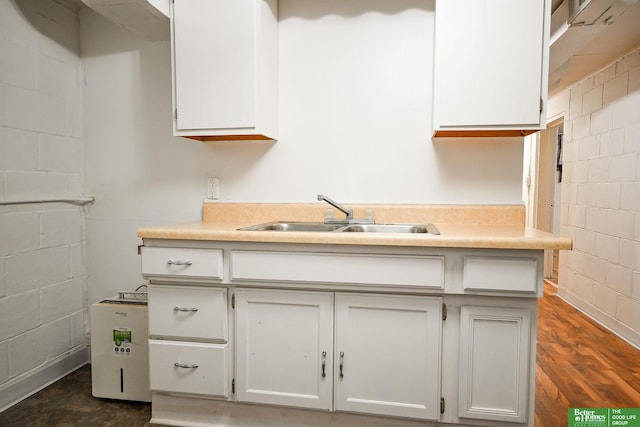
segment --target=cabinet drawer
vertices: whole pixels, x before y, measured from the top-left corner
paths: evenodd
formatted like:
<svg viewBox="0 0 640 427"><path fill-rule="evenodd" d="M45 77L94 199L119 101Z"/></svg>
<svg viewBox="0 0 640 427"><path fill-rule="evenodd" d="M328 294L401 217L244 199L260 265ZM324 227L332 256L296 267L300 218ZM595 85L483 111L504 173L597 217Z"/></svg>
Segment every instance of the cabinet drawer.
<svg viewBox="0 0 640 427"><path fill-rule="evenodd" d="M464 290L484 290L510 292L532 293L536 292L538 277L538 263L536 258L495 257L465 256L463 264L463 286Z"/></svg>
<svg viewBox="0 0 640 427"><path fill-rule="evenodd" d="M170 248L142 247L142 272L143 276L155 276L205 278L218 280L222 280L223 276L223 257L222 250L210 249Z"/></svg>
<svg viewBox="0 0 640 427"><path fill-rule="evenodd" d="M259 280L311 282L346 283L374 285L388 285L442 288L444 283L444 256L403 255L345 254L256 251L233 251L231 255L231 279L236 280Z"/></svg>
<svg viewBox="0 0 640 427"><path fill-rule="evenodd" d="M228 344L185 343L181 342L149 340L150 390L157 391L194 394L223 397L228 397Z"/></svg>
<svg viewBox="0 0 640 427"><path fill-rule="evenodd" d="M218 340L227 341L228 336L227 317L227 290L223 288L217 288L185 286L149 285L148 294L149 333L154 336L163 336Z"/></svg>

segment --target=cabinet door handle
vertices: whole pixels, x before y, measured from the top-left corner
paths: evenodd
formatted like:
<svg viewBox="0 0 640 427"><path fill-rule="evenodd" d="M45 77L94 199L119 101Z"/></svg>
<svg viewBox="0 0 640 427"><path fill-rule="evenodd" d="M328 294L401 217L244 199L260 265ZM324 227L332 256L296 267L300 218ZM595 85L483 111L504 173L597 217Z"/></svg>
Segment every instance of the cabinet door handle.
<svg viewBox="0 0 640 427"><path fill-rule="evenodd" d="M325 378L326 376L325 367L326 369L326 351L323 351L322 354L322 377Z"/></svg>
<svg viewBox="0 0 640 427"><path fill-rule="evenodd" d="M198 364L196 363L186 363L176 362L175 361L174 366L179 368L194 369L198 368Z"/></svg>
<svg viewBox="0 0 640 427"><path fill-rule="evenodd" d="M340 375L339 373L340 378L343 378L343 366L344 356L344 352L340 352L340 360L339 367Z"/></svg>
<svg viewBox="0 0 640 427"><path fill-rule="evenodd" d="M185 266L189 266L192 265L192 261L188 260L184 261L180 260L168 260L167 263L169 265Z"/></svg>
<svg viewBox="0 0 640 427"><path fill-rule="evenodd" d="M198 308L194 307L186 307L174 306L173 309L174 312L197 312L198 310Z"/></svg>

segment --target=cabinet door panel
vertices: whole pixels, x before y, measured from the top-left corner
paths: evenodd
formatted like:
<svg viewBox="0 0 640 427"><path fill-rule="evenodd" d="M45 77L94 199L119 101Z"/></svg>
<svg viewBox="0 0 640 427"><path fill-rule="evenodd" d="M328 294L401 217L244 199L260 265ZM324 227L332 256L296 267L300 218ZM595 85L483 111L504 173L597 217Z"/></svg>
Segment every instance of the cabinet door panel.
<svg viewBox="0 0 640 427"><path fill-rule="evenodd" d="M180 130L216 128L249 128L255 126L255 83L256 79L255 58L256 51L255 2L251 1L225 0L175 0L172 16L174 48L175 98L177 113L177 128Z"/></svg>
<svg viewBox="0 0 640 427"><path fill-rule="evenodd" d="M486 2L471 0L447 0L436 3L434 115L436 127L460 127L538 125L540 121L540 103L543 74L544 14L545 0L493 0Z"/></svg>
<svg viewBox="0 0 640 427"><path fill-rule="evenodd" d="M442 299L435 297L402 297L396 296L344 294L336 294L336 308L335 397L336 410L438 420L440 395L440 358L442 313Z"/></svg>
<svg viewBox="0 0 640 427"><path fill-rule="evenodd" d="M482 307L462 306L461 313L459 407L459 417L515 422L526 422L529 383L530 336L531 314L528 309L512 309L496 307Z"/></svg>
<svg viewBox="0 0 640 427"><path fill-rule="evenodd" d="M332 383L333 318L332 313L332 293L263 290L259 291L237 289L236 294L237 401L326 409L331 409Z"/></svg>

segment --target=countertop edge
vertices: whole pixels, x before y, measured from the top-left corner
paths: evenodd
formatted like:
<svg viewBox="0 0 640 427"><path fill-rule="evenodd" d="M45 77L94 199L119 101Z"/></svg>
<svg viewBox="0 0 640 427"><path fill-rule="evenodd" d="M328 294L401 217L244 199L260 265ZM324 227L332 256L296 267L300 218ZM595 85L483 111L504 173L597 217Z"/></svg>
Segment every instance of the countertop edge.
<svg viewBox="0 0 640 427"><path fill-rule="evenodd" d="M553 249L568 250L572 249L572 239L551 235L528 236L524 233L519 235L506 236L506 235L497 236L489 234L481 235L443 235L437 236L429 235L375 234L357 235L326 232L300 232L213 230L202 231L181 229L178 225L175 229L167 228L143 228L138 231L138 237L144 239L190 240L206 241L268 243L305 244L349 245L428 247L490 248L507 249L531 249L540 250ZM535 234L543 233L538 230L534 230Z"/></svg>

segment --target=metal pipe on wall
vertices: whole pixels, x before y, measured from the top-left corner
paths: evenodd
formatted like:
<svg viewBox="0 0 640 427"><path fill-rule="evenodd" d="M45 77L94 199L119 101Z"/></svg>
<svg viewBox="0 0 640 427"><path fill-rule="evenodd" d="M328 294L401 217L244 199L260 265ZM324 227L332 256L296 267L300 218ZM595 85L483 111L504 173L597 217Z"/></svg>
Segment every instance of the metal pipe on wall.
<svg viewBox="0 0 640 427"><path fill-rule="evenodd" d="M67 203L79 205L83 206L87 204L91 204L95 202L95 196L91 196L89 197L68 198L46 199L36 199L13 201L0 201L0 206L13 205L29 204L52 203Z"/></svg>

